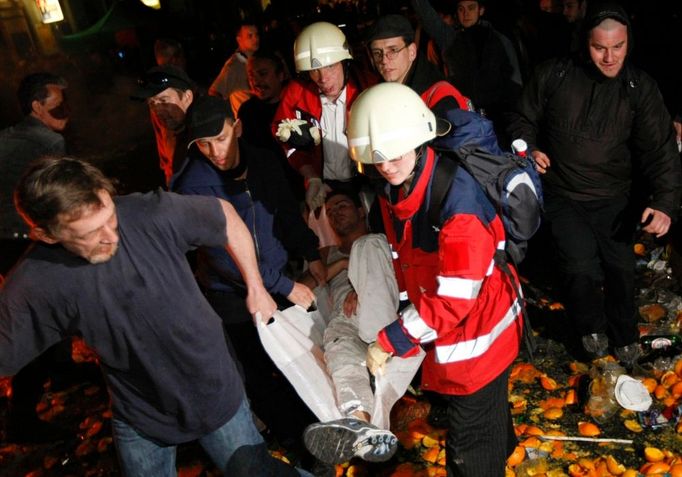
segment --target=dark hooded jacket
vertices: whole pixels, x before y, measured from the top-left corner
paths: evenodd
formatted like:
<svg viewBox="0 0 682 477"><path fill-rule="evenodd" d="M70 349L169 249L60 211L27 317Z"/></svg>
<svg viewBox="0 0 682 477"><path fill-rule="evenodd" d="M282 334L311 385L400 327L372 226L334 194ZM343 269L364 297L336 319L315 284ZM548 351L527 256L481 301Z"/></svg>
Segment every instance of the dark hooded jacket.
<svg viewBox="0 0 682 477"><path fill-rule="evenodd" d="M219 171L193 145L186 163L171 181L171 189L182 194L212 196L226 200L232 204L250 231L254 241L260 272L265 286L269 292L286 296L292 292L294 282L284 274L288 259L288 252L310 261L319 260L318 239L305 223L288 185L278 160L270 151L254 147L239 141L240 161L245 161L247 168L245 180L234 178L231 171ZM238 267L224 248L203 248L198 251L197 279L206 290L241 293L245 288Z"/></svg>
<svg viewBox="0 0 682 477"><path fill-rule="evenodd" d="M605 77L590 60L587 38L590 31L608 17L628 26L628 48L632 47L632 35L628 17L619 5L603 5L587 14L584 25L582 50L572 57L550 60L540 65L526 86L516 107L514 120L508 129L510 137L526 139L531 151L540 150L549 156L551 166L542 178L547 192L580 201L630 196L633 177L642 175L648 184L652 198L649 206L673 217L679 205L682 179L671 120L655 81L649 76L629 63L627 57L619 74L613 78Z"/></svg>

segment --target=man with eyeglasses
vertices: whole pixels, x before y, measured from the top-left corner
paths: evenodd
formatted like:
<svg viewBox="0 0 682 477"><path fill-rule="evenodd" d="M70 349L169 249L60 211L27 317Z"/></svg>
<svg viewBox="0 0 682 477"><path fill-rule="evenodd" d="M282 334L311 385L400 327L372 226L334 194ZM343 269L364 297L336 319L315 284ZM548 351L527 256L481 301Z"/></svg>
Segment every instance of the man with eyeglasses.
<svg viewBox="0 0 682 477"><path fill-rule="evenodd" d="M195 85L184 70L172 64L166 64L150 68L139 81L138 88L130 98L137 100L146 101L149 108L151 120L155 135L160 164L165 180L164 185L168 185L172 176L180 167L185 157L187 142L185 130L185 113L193 101L195 93Z"/></svg>
<svg viewBox="0 0 682 477"><path fill-rule="evenodd" d="M385 82L401 83L409 87L422 96L422 98L438 116L438 111L443 111L454 108L473 110L472 102L450 84L446 82L443 74L431 63L424 57L418 54L418 48L414 41L415 32L407 18L397 14L389 14L379 18L370 29L366 41L373 64Z"/></svg>

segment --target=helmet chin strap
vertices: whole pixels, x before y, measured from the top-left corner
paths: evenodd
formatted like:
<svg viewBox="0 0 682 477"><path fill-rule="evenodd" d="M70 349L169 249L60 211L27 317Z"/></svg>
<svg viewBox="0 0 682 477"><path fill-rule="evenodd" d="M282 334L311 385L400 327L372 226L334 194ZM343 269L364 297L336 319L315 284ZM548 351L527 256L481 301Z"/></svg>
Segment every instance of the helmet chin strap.
<svg viewBox="0 0 682 477"><path fill-rule="evenodd" d="M415 165L410 175L406 179L403 184L405 194L409 193L411 189L413 183L418 171L419 171L423 168L424 162L422 159L426 156L426 147L423 143L415 150L416 158Z"/></svg>
<svg viewBox="0 0 682 477"><path fill-rule="evenodd" d="M424 144L422 144L416 149L415 150L416 157L415 166L412 172L413 175L417 170L419 170L423 167L423 163L422 158L426 156L425 155L426 148Z"/></svg>

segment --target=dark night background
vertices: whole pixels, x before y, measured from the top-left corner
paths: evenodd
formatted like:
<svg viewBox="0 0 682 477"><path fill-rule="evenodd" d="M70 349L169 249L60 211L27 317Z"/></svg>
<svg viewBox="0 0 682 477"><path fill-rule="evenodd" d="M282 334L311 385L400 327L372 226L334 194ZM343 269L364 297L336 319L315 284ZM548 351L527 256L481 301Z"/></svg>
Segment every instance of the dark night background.
<svg viewBox="0 0 682 477"><path fill-rule="evenodd" d="M360 41L362 29L380 14L395 12L411 13L408 0L368 0L353 2L339 2L334 6L313 0L272 0L264 10L258 0L162 0L159 11L145 6L138 0L60 0L66 20L46 25L41 23L35 0L0 0L0 128L14 124L20 117L15 92L19 81L25 74L44 70L63 75L69 82L68 94L72 109L72 118L66 134L69 153L96 161L108 172L120 178L123 191L147 189L161 183L153 135L145 105L127 99L138 76L154 64L153 41L164 36L179 40L186 50L188 73L199 85L208 86L235 48L234 31L242 18L254 18L261 26L261 41L280 49L291 62L291 49L297 30L314 21L327 20L342 26L354 47L356 59L367 60ZM628 0L622 2L632 16L635 33L634 62L656 78L672 114L680 111L680 79L682 75L682 14L682 2ZM487 0L486 18L513 40L522 28L537 27L538 0ZM522 59L526 73L534 66L534 58ZM435 0L434 5L448 7L447 0ZM528 44L528 51L548 46ZM559 13L554 20L564 20Z"/></svg>

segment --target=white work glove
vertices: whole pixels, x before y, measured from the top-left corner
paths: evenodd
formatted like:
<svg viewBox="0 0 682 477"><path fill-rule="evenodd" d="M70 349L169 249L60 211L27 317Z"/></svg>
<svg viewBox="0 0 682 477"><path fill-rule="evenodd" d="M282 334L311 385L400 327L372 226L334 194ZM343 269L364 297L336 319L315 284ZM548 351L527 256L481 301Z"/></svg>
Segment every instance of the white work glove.
<svg viewBox="0 0 682 477"><path fill-rule="evenodd" d="M318 127L312 125L307 121L300 119L284 119L279 123L276 135L280 141L296 148L302 148L309 147L313 145L319 145L321 140L320 131Z"/></svg>
<svg viewBox="0 0 682 477"><path fill-rule="evenodd" d="M368 347L366 359L366 365L370 372L375 376L379 374L383 374L387 360L391 357L391 353L384 350L377 342L373 342Z"/></svg>
<svg viewBox="0 0 682 477"><path fill-rule="evenodd" d="M330 187L322 182L321 178L318 177L308 178L308 186L306 192L305 200L310 210L314 211L323 206L327 195L331 191Z"/></svg>

